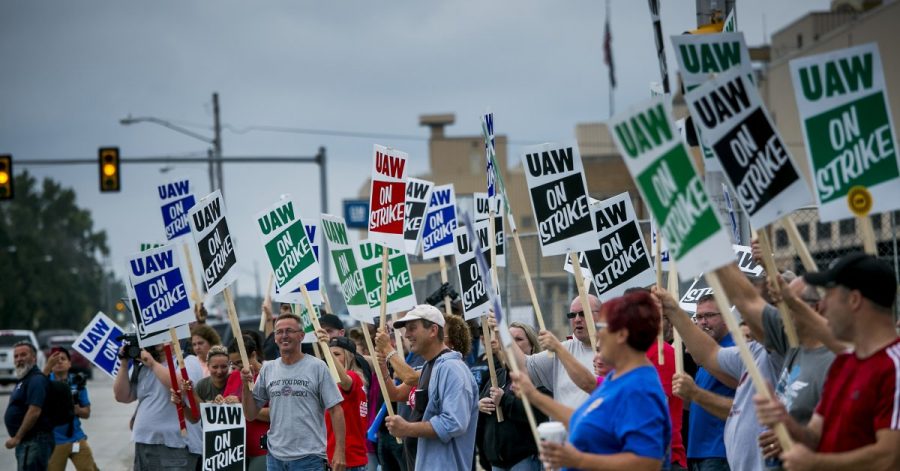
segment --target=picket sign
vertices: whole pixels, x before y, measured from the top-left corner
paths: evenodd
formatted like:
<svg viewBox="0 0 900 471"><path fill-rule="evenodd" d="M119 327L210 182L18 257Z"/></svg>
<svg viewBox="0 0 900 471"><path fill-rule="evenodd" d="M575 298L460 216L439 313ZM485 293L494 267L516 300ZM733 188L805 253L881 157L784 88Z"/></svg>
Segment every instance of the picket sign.
<svg viewBox="0 0 900 471"><path fill-rule="evenodd" d="M504 234L504 224L502 210L502 201L498 198L490 198L487 193L481 193L477 192L473 194L474 219L475 223L485 220L493 221L492 228L496 256L491 266L506 267L506 246Z"/></svg>
<svg viewBox="0 0 900 471"><path fill-rule="evenodd" d="M235 247L227 224L224 201L220 190L216 190L193 207L189 213L191 232L200 256L203 282L208 298L219 292L223 292L232 333L237 342L243 365L249 365L248 359L230 286L236 279L236 260ZM247 385L252 389L252 383Z"/></svg>
<svg viewBox="0 0 900 471"><path fill-rule="evenodd" d="M196 203L194 195L191 191L189 179L183 178L166 183L157 186L157 193L159 197L163 225L167 240L172 240L189 233L191 229L188 220L189 211Z"/></svg>
<svg viewBox="0 0 900 471"><path fill-rule="evenodd" d="M596 230L589 206L587 188L581 158L576 144L548 144L526 147L522 155L533 213L537 225L542 256L562 255L572 252L597 249Z"/></svg>
<svg viewBox="0 0 900 471"><path fill-rule="evenodd" d="M422 234L422 245L423 251L422 258L426 260L441 256L448 256L454 253L453 244L454 240L453 231L458 227L458 219L454 186L453 183L434 187L432 191L423 223Z"/></svg>
<svg viewBox="0 0 900 471"><path fill-rule="evenodd" d="M168 328L188 324L194 320L193 307L188 294L191 290L190 280L185 277L182 270L183 262L175 244L170 244L138 253L129 257L127 262L130 297L136 301L144 332L164 330Z"/></svg>
<svg viewBox="0 0 900 471"><path fill-rule="evenodd" d="M370 313L364 322L372 323L372 313L379 317L380 323L385 323L387 313L404 311L410 309L416 305L415 292L410 271L408 257L404 251L375 244L368 240L362 240L356 247L366 294L367 303Z"/></svg>
<svg viewBox="0 0 900 471"><path fill-rule="evenodd" d="M406 183L406 192L404 232L405 252L410 255L414 255L418 254L419 242L422 234L423 224L428 204L434 187L434 183L429 181L408 177Z"/></svg>
<svg viewBox="0 0 900 471"><path fill-rule="evenodd" d="M671 254L678 262L680 275L691 277L726 264L732 260L728 249L729 241L683 142L675 131L671 118L671 104L663 97L654 97L615 116L610 121L610 133L649 209L659 224L660 234L667 244Z"/></svg>
<svg viewBox="0 0 900 471"><path fill-rule="evenodd" d="M350 243L346 224L343 218L327 214L321 214L322 231L327 241L333 265L338 276L342 295L351 317L361 322L372 323L372 318L367 299L366 288L362 274L359 268L353 247Z"/></svg>
<svg viewBox="0 0 900 471"><path fill-rule="evenodd" d="M122 365L122 361L117 355L123 343L121 339L123 331L116 323L102 312L98 312L72 344L72 348L78 352L110 377L114 378Z"/></svg>
<svg viewBox="0 0 900 471"><path fill-rule="evenodd" d="M716 303L734 341L748 374L752 381L757 394L768 400L772 398L768 383L763 377L758 366L754 361L746 340L736 320L729 307L731 304L726 295L717 274L713 273L704 274L713 292ZM793 443L787 430L783 423L778 423L773 428L783 451L789 451Z"/></svg>
<svg viewBox="0 0 900 471"><path fill-rule="evenodd" d="M203 435L203 444L202 467L203 471L244 471L246 467L247 451L245 444L246 424L241 405L237 404L225 404L203 403L199 410Z"/></svg>
<svg viewBox="0 0 900 471"><path fill-rule="evenodd" d="M368 226L368 236L371 241L400 250L405 248L404 238L406 183L406 165L408 158L408 154L398 150L375 144L374 151L370 197L370 208Z"/></svg>
<svg viewBox="0 0 900 471"><path fill-rule="evenodd" d="M764 266L759 264L754 260L751 246L732 245L735 257L732 261L736 261L739 269L742 273L748 276L760 276L764 270ZM700 276L695 278L693 282L687 291L679 301L679 305L683 310L696 313L697 309L696 301L701 297L712 292L711 288L706 282L706 277Z"/></svg>
<svg viewBox="0 0 900 471"><path fill-rule="evenodd" d="M287 293L319 277L319 268L310 238L296 208L298 207L290 196L285 195L278 201L256 214L254 226L257 230L267 260L275 276L275 283L280 293Z"/></svg>
<svg viewBox="0 0 900 471"><path fill-rule="evenodd" d="M793 159L772 121L754 84L747 78L742 70L732 68L683 95L694 121L708 147L712 149L735 196L748 215L752 227L760 229L767 226L798 209L811 204L812 196Z"/></svg>
<svg viewBox="0 0 900 471"><path fill-rule="evenodd" d="M685 91L689 92L707 81L711 76L731 70L736 70L742 75L748 77L752 80L753 72L749 51L746 46L743 33L739 32L728 33L695 35L685 34L670 36L679 69L679 74ZM706 171L718 171L723 169L711 149L707 146L703 132L697 129L702 156L702 160ZM696 119L693 126L697 128Z"/></svg>
<svg viewBox="0 0 900 471"><path fill-rule="evenodd" d="M460 296L464 318L470 320L479 318L487 314L490 308L490 294L487 290L487 280L481 276L475 257L476 243L483 239L487 243L489 238L488 231L488 221L482 221L474 224L474 228L464 227L458 227L454 232L455 260L460 287ZM485 250L490 250L485 244L477 244ZM473 233L476 240L470 239L469 232Z"/></svg>
<svg viewBox="0 0 900 471"><path fill-rule="evenodd" d="M277 286L269 294L272 299L281 303L292 304L304 304L303 296L299 286L291 291L286 291L280 290ZM315 257L317 268L320 259L318 238L319 238L318 224L312 224L304 223L303 226L311 245L313 254ZM314 304L318 305L323 302L323 292L320 288L320 278L318 270L314 274L313 278L305 283L307 289Z"/></svg>
<svg viewBox="0 0 900 471"><path fill-rule="evenodd" d="M894 124L888 104L886 84L877 42L790 60L789 64L811 175L815 188L820 220L825 222L900 209L900 158Z"/></svg>

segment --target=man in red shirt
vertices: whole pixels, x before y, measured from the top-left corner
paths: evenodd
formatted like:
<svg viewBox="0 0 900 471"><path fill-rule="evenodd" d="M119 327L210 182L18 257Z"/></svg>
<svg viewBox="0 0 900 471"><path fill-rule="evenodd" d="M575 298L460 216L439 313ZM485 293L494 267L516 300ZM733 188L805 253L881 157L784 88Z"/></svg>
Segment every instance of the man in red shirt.
<svg viewBox="0 0 900 471"><path fill-rule="evenodd" d="M842 354L834 360L824 384L821 400L807 427L800 426L787 414L784 406L776 400L764 400L760 395L755 398L760 423L770 426L783 421L796 442L791 449L780 456L787 470L830 470L834 469L869 470L900 470L900 341L896 334L892 315L897 289L895 277L888 265L869 255L856 253L840 258L828 271L808 274L804 277L808 284L825 288L824 311L832 332L837 339L854 343L855 349Z"/></svg>

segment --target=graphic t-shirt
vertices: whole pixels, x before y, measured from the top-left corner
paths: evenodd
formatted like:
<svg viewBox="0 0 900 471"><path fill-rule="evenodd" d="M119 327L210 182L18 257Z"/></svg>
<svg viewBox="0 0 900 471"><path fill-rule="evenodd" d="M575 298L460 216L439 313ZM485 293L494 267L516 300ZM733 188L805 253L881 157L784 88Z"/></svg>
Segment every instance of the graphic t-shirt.
<svg viewBox="0 0 900 471"><path fill-rule="evenodd" d="M640 366L617 378L615 370L609 373L604 381L572 415L569 424L569 441L578 451L605 455L629 452L637 455L662 461L663 469L669 469L669 445L671 434L671 427L667 402L657 372L653 366Z"/></svg>
<svg viewBox="0 0 900 471"><path fill-rule="evenodd" d="M283 461L295 460L311 455L326 458L326 439L327 433L324 422L325 411L341 402L342 397L330 375L326 363L310 355L303 355L300 360L292 364L285 364L283 357L263 364L253 390L253 398L259 408L268 401L270 410L270 427L268 435L268 452L276 458Z"/></svg>
<svg viewBox="0 0 900 471"><path fill-rule="evenodd" d="M790 348L784 331L783 322L777 309L768 305L763 310L763 326L765 333L765 343L771 354L783 357L784 363L775 387L776 396L786 407L791 416L799 423L804 425L808 423L819 401L827 372L836 356L826 347L810 348L800 347Z"/></svg>
<svg viewBox="0 0 900 471"><path fill-rule="evenodd" d="M861 359L851 352L838 355L834 361L826 379L821 401L815 411L823 417L822 434L817 451L825 453L845 452L875 443L877 431L884 429L900 430L900 363L900 339L896 339L890 344L867 358Z"/></svg>
<svg viewBox="0 0 900 471"><path fill-rule="evenodd" d="M352 379L352 385L349 393L338 386L343 398L341 405L343 412L345 424L345 459L347 467L365 466L368 461L366 453L365 438L367 430L367 425L368 406L362 380L355 371L347 371L347 375ZM330 463L333 458L335 447L335 439L331 422L330 412L326 411L325 418L327 433L327 455Z"/></svg>

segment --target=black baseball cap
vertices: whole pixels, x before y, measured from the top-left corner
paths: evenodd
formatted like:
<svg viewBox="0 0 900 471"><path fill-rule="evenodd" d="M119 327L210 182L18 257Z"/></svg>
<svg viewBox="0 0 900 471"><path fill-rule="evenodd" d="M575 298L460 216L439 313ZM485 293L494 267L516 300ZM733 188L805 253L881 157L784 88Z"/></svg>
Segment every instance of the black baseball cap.
<svg viewBox="0 0 900 471"><path fill-rule="evenodd" d="M338 347L342 348L347 351L352 355L356 356L356 345L353 341L346 337L335 337L329 340L329 347Z"/></svg>
<svg viewBox="0 0 900 471"><path fill-rule="evenodd" d="M56 346L51 348L50 353L51 355L57 352L62 352L67 358L67 359L71 360L71 356L69 351L65 348L60 346Z"/></svg>
<svg viewBox="0 0 900 471"><path fill-rule="evenodd" d="M894 274L889 266L884 262L871 255L863 253L853 253L839 259L829 267L827 271L806 274L803 279L811 285L826 287L842 286L848 289L860 291L863 296L879 306L891 308L895 301L897 290L897 283Z"/></svg>
<svg viewBox="0 0 900 471"><path fill-rule="evenodd" d="M322 314L319 320L322 327L329 327L340 330L345 328L343 323L340 318L336 315L332 314Z"/></svg>

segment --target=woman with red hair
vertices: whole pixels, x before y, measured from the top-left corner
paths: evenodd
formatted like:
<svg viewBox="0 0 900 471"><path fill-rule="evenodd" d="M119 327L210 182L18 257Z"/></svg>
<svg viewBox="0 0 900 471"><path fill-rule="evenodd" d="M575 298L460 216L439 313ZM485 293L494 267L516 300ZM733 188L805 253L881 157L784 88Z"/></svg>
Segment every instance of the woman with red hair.
<svg viewBox="0 0 900 471"><path fill-rule="evenodd" d="M552 418L565 424L569 433L565 444L543 442L541 456L545 466L555 469L563 468L580 469L627 469L631 471L658 470L669 465L671 427L666 399L656 370L645 354L655 340L659 329L660 315L652 296L646 292L634 292L604 303L601 313L606 322L597 323L602 359L612 368L603 382L578 409L573 409L538 392L525 374L513 375L517 386L533 404Z"/></svg>

